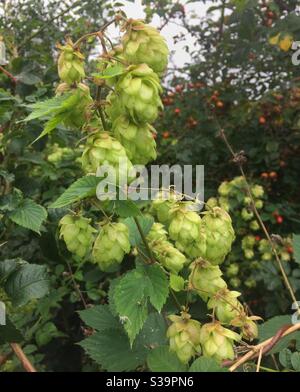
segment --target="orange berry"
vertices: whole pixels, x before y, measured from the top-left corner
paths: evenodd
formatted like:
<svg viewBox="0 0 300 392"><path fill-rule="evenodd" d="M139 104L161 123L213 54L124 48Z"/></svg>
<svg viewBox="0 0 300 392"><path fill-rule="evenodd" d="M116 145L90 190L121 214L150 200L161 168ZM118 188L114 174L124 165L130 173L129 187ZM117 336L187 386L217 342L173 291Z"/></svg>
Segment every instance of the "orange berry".
<svg viewBox="0 0 300 392"><path fill-rule="evenodd" d="M277 179L277 175L278 176L276 172L274 171L273 171L269 173L269 177L272 179Z"/></svg>
<svg viewBox="0 0 300 392"><path fill-rule="evenodd" d="M266 118L264 116L260 116L259 119L259 123L263 125L264 124L266 123Z"/></svg>
<svg viewBox="0 0 300 392"><path fill-rule="evenodd" d="M267 172L263 172L262 174L261 172L261 178L266 179L270 176L269 175Z"/></svg>
<svg viewBox="0 0 300 392"><path fill-rule="evenodd" d="M223 108L224 107L224 103L222 101L218 100L216 103L216 106L219 108Z"/></svg>
<svg viewBox="0 0 300 392"><path fill-rule="evenodd" d="M164 139L165 139L169 138L170 134L170 132L168 131L164 131L162 135Z"/></svg>
<svg viewBox="0 0 300 392"><path fill-rule="evenodd" d="M291 254L293 253L293 248L290 246L286 248L287 252Z"/></svg>

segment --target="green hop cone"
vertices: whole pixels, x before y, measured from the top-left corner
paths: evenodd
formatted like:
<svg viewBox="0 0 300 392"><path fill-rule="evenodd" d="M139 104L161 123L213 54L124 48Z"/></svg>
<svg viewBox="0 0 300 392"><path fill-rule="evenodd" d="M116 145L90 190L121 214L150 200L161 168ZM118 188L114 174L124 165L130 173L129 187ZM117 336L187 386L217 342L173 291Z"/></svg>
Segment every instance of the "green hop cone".
<svg viewBox="0 0 300 392"><path fill-rule="evenodd" d="M159 241L166 241L167 239L167 232L165 229L163 224L155 222L152 226L149 232L146 237L148 242Z"/></svg>
<svg viewBox="0 0 300 392"><path fill-rule="evenodd" d="M110 96L110 101L114 107L108 109L107 111L112 121L116 120L115 116L125 113L131 117L134 122L138 124L143 123L151 123L158 117L158 108L163 106L159 95L162 90L158 77L146 64L142 64L135 66L131 66L127 68L127 72L121 76L115 88L117 99L113 96Z"/></svg>
<svg viewBox="0 0 300 392"><path fill-rule="evenodd" d="M89 87L82 83L79 83L76 88L71 87L66 83L62 83L57 86L56 93L57 96L65 94L65 95L69 95L73 98L67 100L68 104L65 109L64 113L63 122L66 127L75 128L81 129L80 128L91 119L91 111L93 100L90 95Z"/></svg>
<svg viewBox="0 0 300 392"><path fill-rule="evenodd" d="M211 357L218 361L229 359L234 359L234 341L240 341L240 335L228 329L223 327L219 322L213 322L205 324L201 327L200 336L200 340L202 348L203 354L206 357Z"/></svg>
<svg viewBox="0 0 300 392"><path fill-rule="evenodd" d="M115 271L120 263L121 263L125 255L130 252L129 231L126 225L122 223L107 223L101 227L100 233L98 235L94 243L92 254L92 262L97 263L102 271L111 272Z"/></svg>
<svg viewBox="0 0 300 392"><path fill-rule="evenodd" d="M86 173L96 173L98 168L104 165L110 165L116 172L116 180L118 180L120 175L126 180L128 176L128 174L133 168L124 148L120 143L120 142L111 136L106 132L102 132L91 135L88 139L82 157L82 166Z"/></svg>
<svg viewBox="0 0 300 392"><path fill-rule="evenodd" d="M186 262L186 257L177 249L169 242L165 240L160 241L154 241L151 243L149 245L153 253L155 258L168 270L176 275L183 268Z"/></svg>
<svg viewBox="0 0 300 392"><path fill-rule="evenodd" d="M200 297L205 301L210 297L217 293L219 290L227 287L226 282L222 278L222 273L219 267L211 264L204 260L195 260L189 267L191 271L189 277L189 285L190 289L195 290Z"/></svg>
<svg viewBox="0 0 300 392"><path fill-rule="evenodd" d="M167 64L169 51L165 40L156 29L146 24L139 20L134 20L130 19L125 26L126 32L122 39L124 49L123 54L126 60L131 63L136 64L146 63L151 68L158 74L161 75L165 69Z"/></svg>
<svg viewBox="0 0 300 392"><path fill-rule="evenodd" d="M245 251L244 249L244 254L245 258L249 260L253 258L254 256L254 251L250 249L246 249Z"/></svg>
<svg viewBox="0 0 300 392"><path fill-rule="evenodd" d="M263 201L261 200L256 200L255 202L255 206L257 209L261 209L263 206Z"/></svg>
<svg viewBox="0 0 300 392"><path fill-rule="evenodd" d="M218 199L214 197L212 197L208 199L205 205L206 206L206 210L209 210L210 209L218 206Z"/></svg>
<svg viewBox="0 0 300 392"><path fill-rule="evenodd" d="M249 226L251 230L256 231L260 229L259 223L255 220L254 220L250 222Z"/></svg>
<svg viewBox="0 0 300 392"><path fill-rule="evenodd" d="M156 143L153 137L154 128L148 124L141 125L137 125L131 121L128 117L124 116L119 116L113 123L112 131L116 139L122 144L126 151L128 157L133 164L140 164L145 165L151 161L156 159L157 155L156 150Z"/></svg>
<svg viewBox="0 0 300 392"><path fill-rule="evenodd" d="M251 191L252 195L256 198L262 198L264 195L264 190L262 186L258 185L254 185L253 187L252 185Z"/></svg>
<svg viewBox="0 0 300 392"><path fill-rule="evenodd" d="M252 235L248 235L244 237L243 236L242 243L242 249L244 250L248 249L252 249L256 242L255 237Z"/></svg>
<svg viewBox="0 0 300 392"><path fill-rule="evenodd" d="M245 314L240 314L240 315L235 318L235 319L231 321L231 325L235 327L239 327L241 330L242 338L251 341L257 338L258 336L258 329L257 325L254 321L261 320L261 318L257 316L248 316Z"/></svg>
<svg viewBox="0 0 300 392"><path fill-rule="evenodd" d="M73 83L80 82L85 76L83 60L84 60L84 57L79 50L75 48L70 38L64 46L58 44L58 48L62 51L61 52L58 59L58 73L61 80L71 86Z"/></svg>
<svg viewBox="0 0 300 392"><path fill-rule="evenodd" d="M230 284L233 288L237 288L241 286L241 281L238 277L234 277L232 278L231 278L229 282Z"/></svg>
<svg viewBox="0 0 300 392"><path fill-rule="evenodd" d="M93 234L97 231L90 224L91 220L83 217L67 214L59 221L60 229L60 238L63 238L67 248L70 252L82 259L86 256L91 246L93 239Z"/></svg>
<svg viewBox="0 0 300 392"><path fill-rule="evenodd" d="M175 352L181 362L187 363L197 354L201 353L200 339L200 335L201 325L197 320L192 320L190 315L184 312L182 312L181 316L171 315L167 317L173 322L167 330L167 336L170 341L170 351Z"/></svg>
<svg viewBox="0 0 300 392"><path fill-rule="evenodd" d="M226 274L229 277L233 277L237 275L239 271L239 265L236 263L232 263L227 267Z"/></svg>
<svg viewBox="0 0 300 392"><path fill-rule="evenodd" d="M226 211L219 207L214 207L212 210L205 212L201 222L205 235L202 236L201 240L205 238L206 243L206 247L202 247L206 252L198 255L207 260L213 264L219 264L223 262L226 256L231 250L231 246L235 238L234 232L231 219L229 215Z"/></svg>
<svg viewBox="0 0 300 392"><path fill-rule="evenodd" d="M242 305L237 299L238 296L240 296L240 293L236 291L231 291L226 288L217 292L214 296L210 298L207 304L208 309L214 309L215 314L220 322L226 324L230 324L231 320L237 317L242 313L243 309Z"/></svg>
<svg viewBox="0 0 300 392"><path fill-rule="evenodd" d="M201 230L201 219L199 215L194 211L189 208L193 206L190 203L182 202L176 205L171 211L172 212L171 217L169 228L168 228L170 237L175 243L177 248L191 257L194 258L200 255L205 252L205 238L203 238L203 230Z"/></svg>
<svg viewBox="0 0 300 392"><path fill-rule="evenodd" d="M219 199L219 204L222 209L223 209L227 212L231 211L230 210L230 206L228 198L226 197L221 196Z"/></svg>
<svg viewBox="0 0 300 392"><path fill-rule="evenodd" d="M248 221L252 219L254 215L253 212L248 210L249 209L243 208L241 212L241 216L244 221Z"/></svg>
<svg viewBox="0 0 300 392"><path fill-rule="evenodd" d="M225 181L223 182L222 182L218 189L218 193L221 194L219 195L224 197L228 196L231 190L232 186L230 182Z"/></svg>
<svg viewBox="0 0 300 392"><path fill-rule="evenodd" d="M172 217L172 209L176 206L179 199L179 198L174 192L167 190L160 190L156 195L154 200L152 201L151 210L151 215L156 216L160 223L161 223L167 226L169 225Z"/></svg>

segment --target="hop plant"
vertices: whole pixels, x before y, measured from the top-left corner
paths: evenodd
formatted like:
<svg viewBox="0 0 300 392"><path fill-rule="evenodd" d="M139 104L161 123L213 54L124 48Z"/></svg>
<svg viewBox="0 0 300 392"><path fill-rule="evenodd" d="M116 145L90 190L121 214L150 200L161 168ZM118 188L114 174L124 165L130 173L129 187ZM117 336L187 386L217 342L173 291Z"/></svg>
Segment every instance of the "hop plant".
<svg viewBox="0 0 300 392"><path fill-rule="evenodd" d="M139 20L134 20L130 19L125 25L126 32L123 37L122 40L124 50L123 53L125 59L131 63L138 64L146 63L155 73L162 74L166 67L168 60L168 56L169 52L165 40L155 28L145 24Z"/></svg>
<svg viewBox="0 0 300 392"><path fill-rule="evenodd" d="M228 213L219 207L215 207L209 211L205 212L205 215L202 219L202 225L205 235L203 235L203 239L205 239L206 247L201 247L206 251L199 255L213 264L219 264L223 262L226 256L229 252L231 250L231 246L235 238L234 230L233 229L231 219Z"/></svg>
<svg viewBox="0 0 300 392"><path fill-rule="evenodd" d="M152 226L148 234L147 235L147 241L151 242L156 241L166 241L167 239L167 232L165 229L163 224L155 222Z"/></svg>
<svg viewBox="0 0 300 392"><path fill-rule="evenodd" d="M224 197L228 196L232 188L231 182L230 184L228 181L223 181L225 182L222 182L218 189L218 193L222 196Z"/></svg>
<svg viewBox="0 0 300 392"><path fill-rule="evenodd" d="M116 139L122 144L126 151L128 157L133 164L140 164L145 165L152 160L156 159L156 143L153 137L153 133L155 132L154 128L148 124L137 125L131 121L128 117L124 116L119 116L114 122L112 127L112 131Z"/></svg>
<svg viewBox="0 0 300 392"><path fill-rule="evenodd" d="M192 204L184 202L180 203L172 209L171 221L168 229L170 237L175 242L176 246L180 251L185 252L188 256L192 257L196 257L203 252L206 250L200 249L200 251L198 247L205 246L205 241L201 241L203 230L201 233L201 218L196 212L191 210Z"/></svg>
<svg viewBox="0 0 300 392"><path fill-rule="evenodd" d="M167 190L160 190L157 194L154 200L152 201L151 210L150 212L155 216L156 216L160 223L164 224L164 225L168 226L172 218L172 209L176 206L179 199L179 198L174 192Z"/></svg>
<svg viewBox="0 0 300 392"><path fill-rule="evenodd" d="M222 273L219 267L208 262L204 260L195 260L190 266L191 271L189 277L189 286L192 290L196 290L200 297L205 301L210 297L217 293L219 290L227 287L226 282L222 278Z"/></svg>
<svg viewBox="0 0 300 392"><path fill-rule="evenodd" d="M129 231L126 225L122 223L111 223L109 222L102 226L100 232L97 237L94 244L92 254L92 258L93 262L98 264L101 270L108 272L114 271L122 261L125 255L130 252Z"/></svg>
<svg viewBox="0 0 300 392"><path fill-rule="evenodd" d="M167 331L167 336L170 340L170 351L175 352L181 362L187 363L197 354L201 353L200 339L200 335L201 325L198 321L192 320L190 315L186 312L182 312L181 316L173 315L167 316L172 322Z"/></svg>
<svg viewBox="0 0 300 392"><path fill-rule="evenodd" d="M163 106L159 95L162 90L160 85L158 76L154 72L154 71L145 64L140 64L127 67L127 72L122 75L116 85L115 90L118 98L111 97L114 106L113 110L108 109L108 113L112 121L114 121L116 115L125 114L129 115L135 123L151 123L157 118L158 112L158 108Z"/></svg>
<svg viewBox="0 0 300 392"><path fill-rule="evenodd" d="M79 82L84 78L85 74L84 67L83 63L84 57L78 49L74 47L73 42L68 38L66 45L62 46L63 45L57 45L61 52L58 59L58 73L61 80L69 85Z"/></svg>
<svg viewBox="0 0 300 392"><path fill-rule="evenodd" d="M93 233L97 231L90 224L91 220L80 216L75 216L68 214L63 217L59 222L60 228L60 238L64 239L67 249L72 253L82 259L86 256L91 246L94 237Z"/></svg>
<svg viewBox="0 0 300 392"><path fill-rule="evenodd" d="M220 322L226 324L230 324L231 321L242 313L243 307L237 299L238 296L240 296L240 293L236 291L231 291L226 288L222 289L210 298L207 304L208 309L213 309L215 312L215 314Z"/></svg>
<svg viewBox="0 0 300 392"><path fill-rule="evenodd" d="M88 173L96 173L97 169L102 165L106 164L111 166L117 171L116 178L119 179L119 174L126 179L129 171L131 171L133 167L127 156L126 152L124 148L120 143L120 142L111 136L106 132L101 132L90 136L87 141L85 149L82 156L82 165L84 170Z"/></svg>
<svg viewBox="0 0 300 392"><path fill-rule="evenodd" d="M258 328L256 323L255 322L256 320L260 320L261 318L257 316L248 316L244 313L240 313L235 319L231 320L231 325L240 328L242 337L243 338L247 340L251 341L257 338L258 336Z"/></svg>
<svg viewBox="0 0 300 392"><path fill-rule="evenodd" d="M150 246L155 258L168 270L176 275L183 268L186 262L186 257L176 248L169 242L165 240L160 241L155 241L152 243L150 243Z"/></svg>
<svg viewBox="0 0 300 392"><path fill-rule="evenodd" d="M201 327L200 336L200 340L202 348L203 355L207 357L211 357L220 362L226 359L234 359L234 341L240 341L241 337L236 333L228 329L223 327L219 322L213 322L205 324Z"/></svg>

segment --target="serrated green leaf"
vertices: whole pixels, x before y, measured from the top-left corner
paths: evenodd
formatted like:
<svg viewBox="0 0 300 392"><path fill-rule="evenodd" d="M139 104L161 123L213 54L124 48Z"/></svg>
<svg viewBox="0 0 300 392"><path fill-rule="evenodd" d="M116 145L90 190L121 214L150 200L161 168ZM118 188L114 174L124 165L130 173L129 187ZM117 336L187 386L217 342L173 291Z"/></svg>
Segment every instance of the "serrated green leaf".
<svg viewBox="0 0 300 392"><path fill-rule="evenodd" d="M118 313L123 323L130 340L130 344L132 345L135 338L141 329L147 317L147 298L145 294L145 282L143 273L137 270L132 270L122 277L114 290L114 302Z"/></svg>
<svg viewBox="0 0 300 392"><path fill-rule="evenodd" d="M147 358L147 362L149 369L153 372L184 372L187 370L187 366L181 363L175 354L171 353L168 346L162 346L154 349L148 354Z"/></svg>
<svg viewBox="0 0 300 392"><path fill-rule="evenodd" d="M15 223L21 226L36 232L40 234L40 229L43 221L47 218L47 212L45 208L30 199L24 199L20 204L17 209L13 211L9 214L9 218Z"/></svg>
<svg viewBox="0 0 300 392"><path fill-rule="evenodd" d="M110 329L100 332L98 332L79 343L93 360L94 360L105 369L111 372L120 371L126 371L135 370L140 365L144 363L147 350L140 346L131 348L126 334L120 329Z"/></svg>
<svg viewBox="0 0 300 392"><path fill-rule="evenodd" d="M291 357L292 353L288 348L284 348L286 349L281 350L279 354L279 360L283 367L284 366L286 368L291 368L292 366L291 361Z"/></svg>
<svg viewBox="0 0 300 392"><path fill-rule="evenodd" d="M119 217L123 218L132 217L136 217L141 215L141 211L140 210L134 202L130 200L116 200L114 203L114 207L115 211Z"/></svg>
<svg viewBox="0 0 300 392"><path fill-rule="evenodd" d="M133 218L132 217L128 218L127 218L122 221L128 227L129 231L129 239L132 246L135 246L139 245L142 241L142 239L136 224ZM149 216L140 216L139 218L138 216L139 223L144 234L146 236L149 232L154 222L154 221L153 217Z"/></svg>
<svg viewBox="0 0 300 392"><path fill-rule="evenodd" d="M70 96L68 95L61 95L44 101L35 103L30 105L27 105L27 107L33 110L24 120L21 121L27 122L38 118L45 117L49 116L51 113L55 113L61 109L61 106L64 101Z"/></svg>
<svg viewBox="0 0 300 392"><path fill-rule="evenodd" d="M100 332L106 329L112 328L112 329L121 327L116 317L112 315L108 305L99 305L78 312L82 320L90 327Z"/></svg>
<svg viewBox="0 0 300 392"><path fill-rule="evenodd" d="M120 75L124 73L124 67L122 64L118 63L114 65L107 68L101 73L94 73L93 76L104 79L109 79Z"/></svg>
<svg viewBox="0 0 300 392"><path fill-rule="evenodd" d="M32 299L37 299L42 297L48 293L49 289L49 279L46 268L45 266L36 265L32 264L26 264L19 266L21 267L11 274L9 276L4 286L4 289L12 301L15 306L20 306L25 304Z"/></svg>
<svg viewBox="0 0 300 392"><path fill-rule="evenodd" d="M213 359L212 358L204 357L200 357L195 360L192 364L189 370L189 372L227 372L229 371L225 368L220 366L220 364Z"/></svg>
<svg viewBox="0 0 300 392"><path fill-rule="evenodd" d="M145 294L148 295L151 303L158 312L160 312L167 299L169 293L167 276L160 266L156 264L150 265L139 266L136 268L144 274L145 288Z"/></svg>
<svg viewBox="0 0 300 392"><path fill-rule="evenodd" d="M171 274L170 277L170 288L174 290L176 292L182 291L184 288L185 281L184 280L181 276L173 274Z"/></svg>
<svg viewBox="0 0 300 392"><path fill-rule="evenodd" d="M95 196L96 194L96 189L99 182L101 178L94 176L86 176L79 179L70 186L56 201L49 206L49 208L61 208L76 202L85 198Z"/></svg>
<svg viewBox="0 0 300 392"><path fill-rule="evenodd" d="M3 283L9 276L17 267L18 263L17 264L18 259L10 259L8 260L0 261L0 283Z"/></svg>
<svg viewBox="0 0 300 392"><path fill-rule="evenodd" d="M291 356L291 363L294 369L294 370L299 372L300 370L300 353L298 352L294 352Z"/></svg>
<svg viewBox="0 0 300 392"><path fill-rule="evenodd" d="M294 234L293 237L293 244L294 256L295 260L299 265L300 263L300 234Z"/></svg>
<svg viewBox="0 0 300 392"><path fill-rule="evenodd" d="M150 313L141 331L136 339L136 346L142 346L147 348L152 349L159 346L167 344L167 338L166 333L167 325L163 315L156 312L152 312L154 313Z"/></svg>

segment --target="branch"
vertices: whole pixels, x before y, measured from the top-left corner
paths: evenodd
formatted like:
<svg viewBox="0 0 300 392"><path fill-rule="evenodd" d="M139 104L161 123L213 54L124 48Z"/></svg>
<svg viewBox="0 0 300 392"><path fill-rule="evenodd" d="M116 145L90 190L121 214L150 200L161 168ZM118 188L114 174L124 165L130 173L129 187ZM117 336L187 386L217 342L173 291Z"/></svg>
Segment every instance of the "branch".
<svg viewBox="0 0 300 392"><path fill-rule="evenodd" d="M0 68L0 72L4 73L5 75L11 79L12 83L16 84L18 80L9 72L4 68L1 65Z"/></svg>
<svg viewBox="0 0 300 392"><path fill-rule="evenodd" d="M283 326L281 329L280 328L274 336L257 345L252 347L251 350L241 357L238 358L234 361L224 361L222 366L230 366L228 370L232 372L243 364L251 359L267 354L280 340L286 336L291 334L296 331L300 330L300 322L292 326L290 325Z"/></svg>
<svg viewBox="0 0 300 392"><path fill-rule="evenodd" d="M28 372L37 372L37 371L31 363L23 351L19 344L15 343L10 343L10 345L16 356L17 356L21 363L24 369Z"/></svg>

